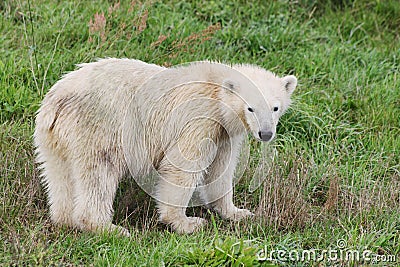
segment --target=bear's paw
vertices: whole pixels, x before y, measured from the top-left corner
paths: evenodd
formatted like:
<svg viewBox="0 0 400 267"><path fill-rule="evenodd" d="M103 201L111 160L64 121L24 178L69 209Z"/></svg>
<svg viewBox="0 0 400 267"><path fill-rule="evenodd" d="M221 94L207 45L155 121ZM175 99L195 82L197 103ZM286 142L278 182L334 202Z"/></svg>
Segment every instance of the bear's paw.
<svg viewBox="0 0 400 267"><path fill-rule="evenodd" d="M179 222L173 223L172 227L177 233L184 234L189 234L200 230L207 222L205 219L197 217L185 217L187 218L182 218Z"/></svg>
<svg viewBox="0 0 400 267"><path fill-rule="evenodd" d="M228 219L235 221L239 221L247 218L255 216L253 215L255 214L246 209L242 209L236 208L236 209L225 216Z"/></svg>

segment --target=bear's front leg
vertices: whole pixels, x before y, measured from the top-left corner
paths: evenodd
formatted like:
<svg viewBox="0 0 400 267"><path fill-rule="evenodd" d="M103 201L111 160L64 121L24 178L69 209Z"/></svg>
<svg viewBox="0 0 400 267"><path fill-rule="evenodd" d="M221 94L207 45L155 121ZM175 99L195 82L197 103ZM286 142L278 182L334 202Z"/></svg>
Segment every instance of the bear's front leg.
<svg viewBox="0 0 400 267"><path fill-rule="evenodd" d="M172 229L178 233L192 233L200 229L206 222L206 220L198 217L186 217L186 209L198 182L201 177L199 174L188 174L181 171L174 170L160 171L160 180L157 189L157 205L161 223L162 222L171 225Z"/></svg>
<svg viewBox="0 0 400 267"><path fill-rule="evenodd" d="M243 138L237 137L220 141L217 154L214 161L208 169L204 184L201 188L202 197L206 204L211 207L216 211L225 219L237 221L255 215L247 209L240 209L235 206L233 202L233 179L240 150L240 145Z"/></svg>
<svg viewBox="0 0 400 267"><path fill-rule="evenodd" d="M165 156L161 161L157 169L160 175L160 179L157 188L157 204L161 222L171 225L174 231L181 233L191 233L200 229L207 221L197 217L186 217L186 210L193 193L197 186L202 183L205 171L214 159L216 149L213 143L207 137L208 133L196 124L190 124L198 121L193 120L185 126L185 131L182 131L180 136L176 143L172 144L165 152Z"/></svg>

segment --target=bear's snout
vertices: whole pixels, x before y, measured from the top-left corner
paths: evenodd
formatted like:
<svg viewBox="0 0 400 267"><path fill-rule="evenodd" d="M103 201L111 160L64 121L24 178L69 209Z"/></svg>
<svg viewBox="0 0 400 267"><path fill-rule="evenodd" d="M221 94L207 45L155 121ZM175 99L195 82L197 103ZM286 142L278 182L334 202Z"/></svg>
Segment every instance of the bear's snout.
<svg viewBox="0 0 400 267"><path fill-rule="evenodd" d="M261 140L264 141L270 141L272 139L273 135L274 134L270 131L259 131L258 134Z"/></svg>

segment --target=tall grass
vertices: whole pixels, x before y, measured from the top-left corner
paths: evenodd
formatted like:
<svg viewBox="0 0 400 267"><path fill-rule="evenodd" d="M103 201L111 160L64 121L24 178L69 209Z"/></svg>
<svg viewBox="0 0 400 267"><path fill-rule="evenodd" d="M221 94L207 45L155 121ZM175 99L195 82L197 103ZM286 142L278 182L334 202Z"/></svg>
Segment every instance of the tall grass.
<svg viewBox="0 0 400 267"><path fill-rule="evenodd" d="M273 1L269 3L234 1L187 2L91 1L70 0L60 3L45 0L27 1L7 0L0 3L0 137L0 237L3 247L0 251L0 263L7 265L203 265L227 265L248 266L273 263L257 261L256 253L262 248L307 249L323 249L335 247L337 240L344 239L348 249L369 250L376 254L396 256L399 263L400 187L400 115L399 46L400 8L397 1ZM178 236L157 223L153 200L147 196L132 182L121 185L114 205L116 209L115 221L131 229L133 236L129 239L108 235L97 235L53 227L49 222L45 198L35 166L31 136L34 128L34 115L44 94L65 73L74 69L77 63L92 61L102 57L127 57L167 66L190 61L208 59L231 63L242 62L260 65L281 75L294 74L299 78L300 84L291 109L281 120L276 141L272 144L277 154L263 184L255 191L249 191L262 145L250 140L251 160L240 183L235 187L238 206L251 208L257 215L254 220L240 223L222 221L216 214L203 208L190 208L189 213L206 217L210 223L202 232L187 236ZM364 262L339 261L331 264L356 266ZM317 262L290 262L299 266L317 265Z"/></svg>

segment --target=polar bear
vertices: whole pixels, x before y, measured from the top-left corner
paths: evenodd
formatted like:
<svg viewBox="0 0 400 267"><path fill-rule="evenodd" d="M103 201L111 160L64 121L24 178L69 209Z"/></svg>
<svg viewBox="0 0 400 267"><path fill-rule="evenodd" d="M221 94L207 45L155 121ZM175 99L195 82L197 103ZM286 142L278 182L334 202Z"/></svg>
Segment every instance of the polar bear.
<svg viewBox="0 0 400 267"><path fill-rule="evenodd" d="M297 85L297 78L291 75L280 78L268 71L253 65L228 65L211 62L197 62L169 68L162 67L137 60L107 58L96 62L79 65L78 69L67 74L52 87L45 97L37 113L34 137L37 159L42 170L42 180L47 192L51 218L54 223L66 225L89 231L114 231L129 236L128 229L112 224L113 202L119 182L125 177L132 177L143 187L150 183L145 176L155 171L158 175L150 194L156 198L160 221L170 225L177 233L191 233L201 228L206 220L196 217L187 217L185 212L194 191L198 188L204 204L214 209L224 218L238 220L253 215L249 210L237 208L233 202L233 177L241 144L248 131L258 140L268 142L274 138L278 121L290 104L290 97Z"/></svg>

